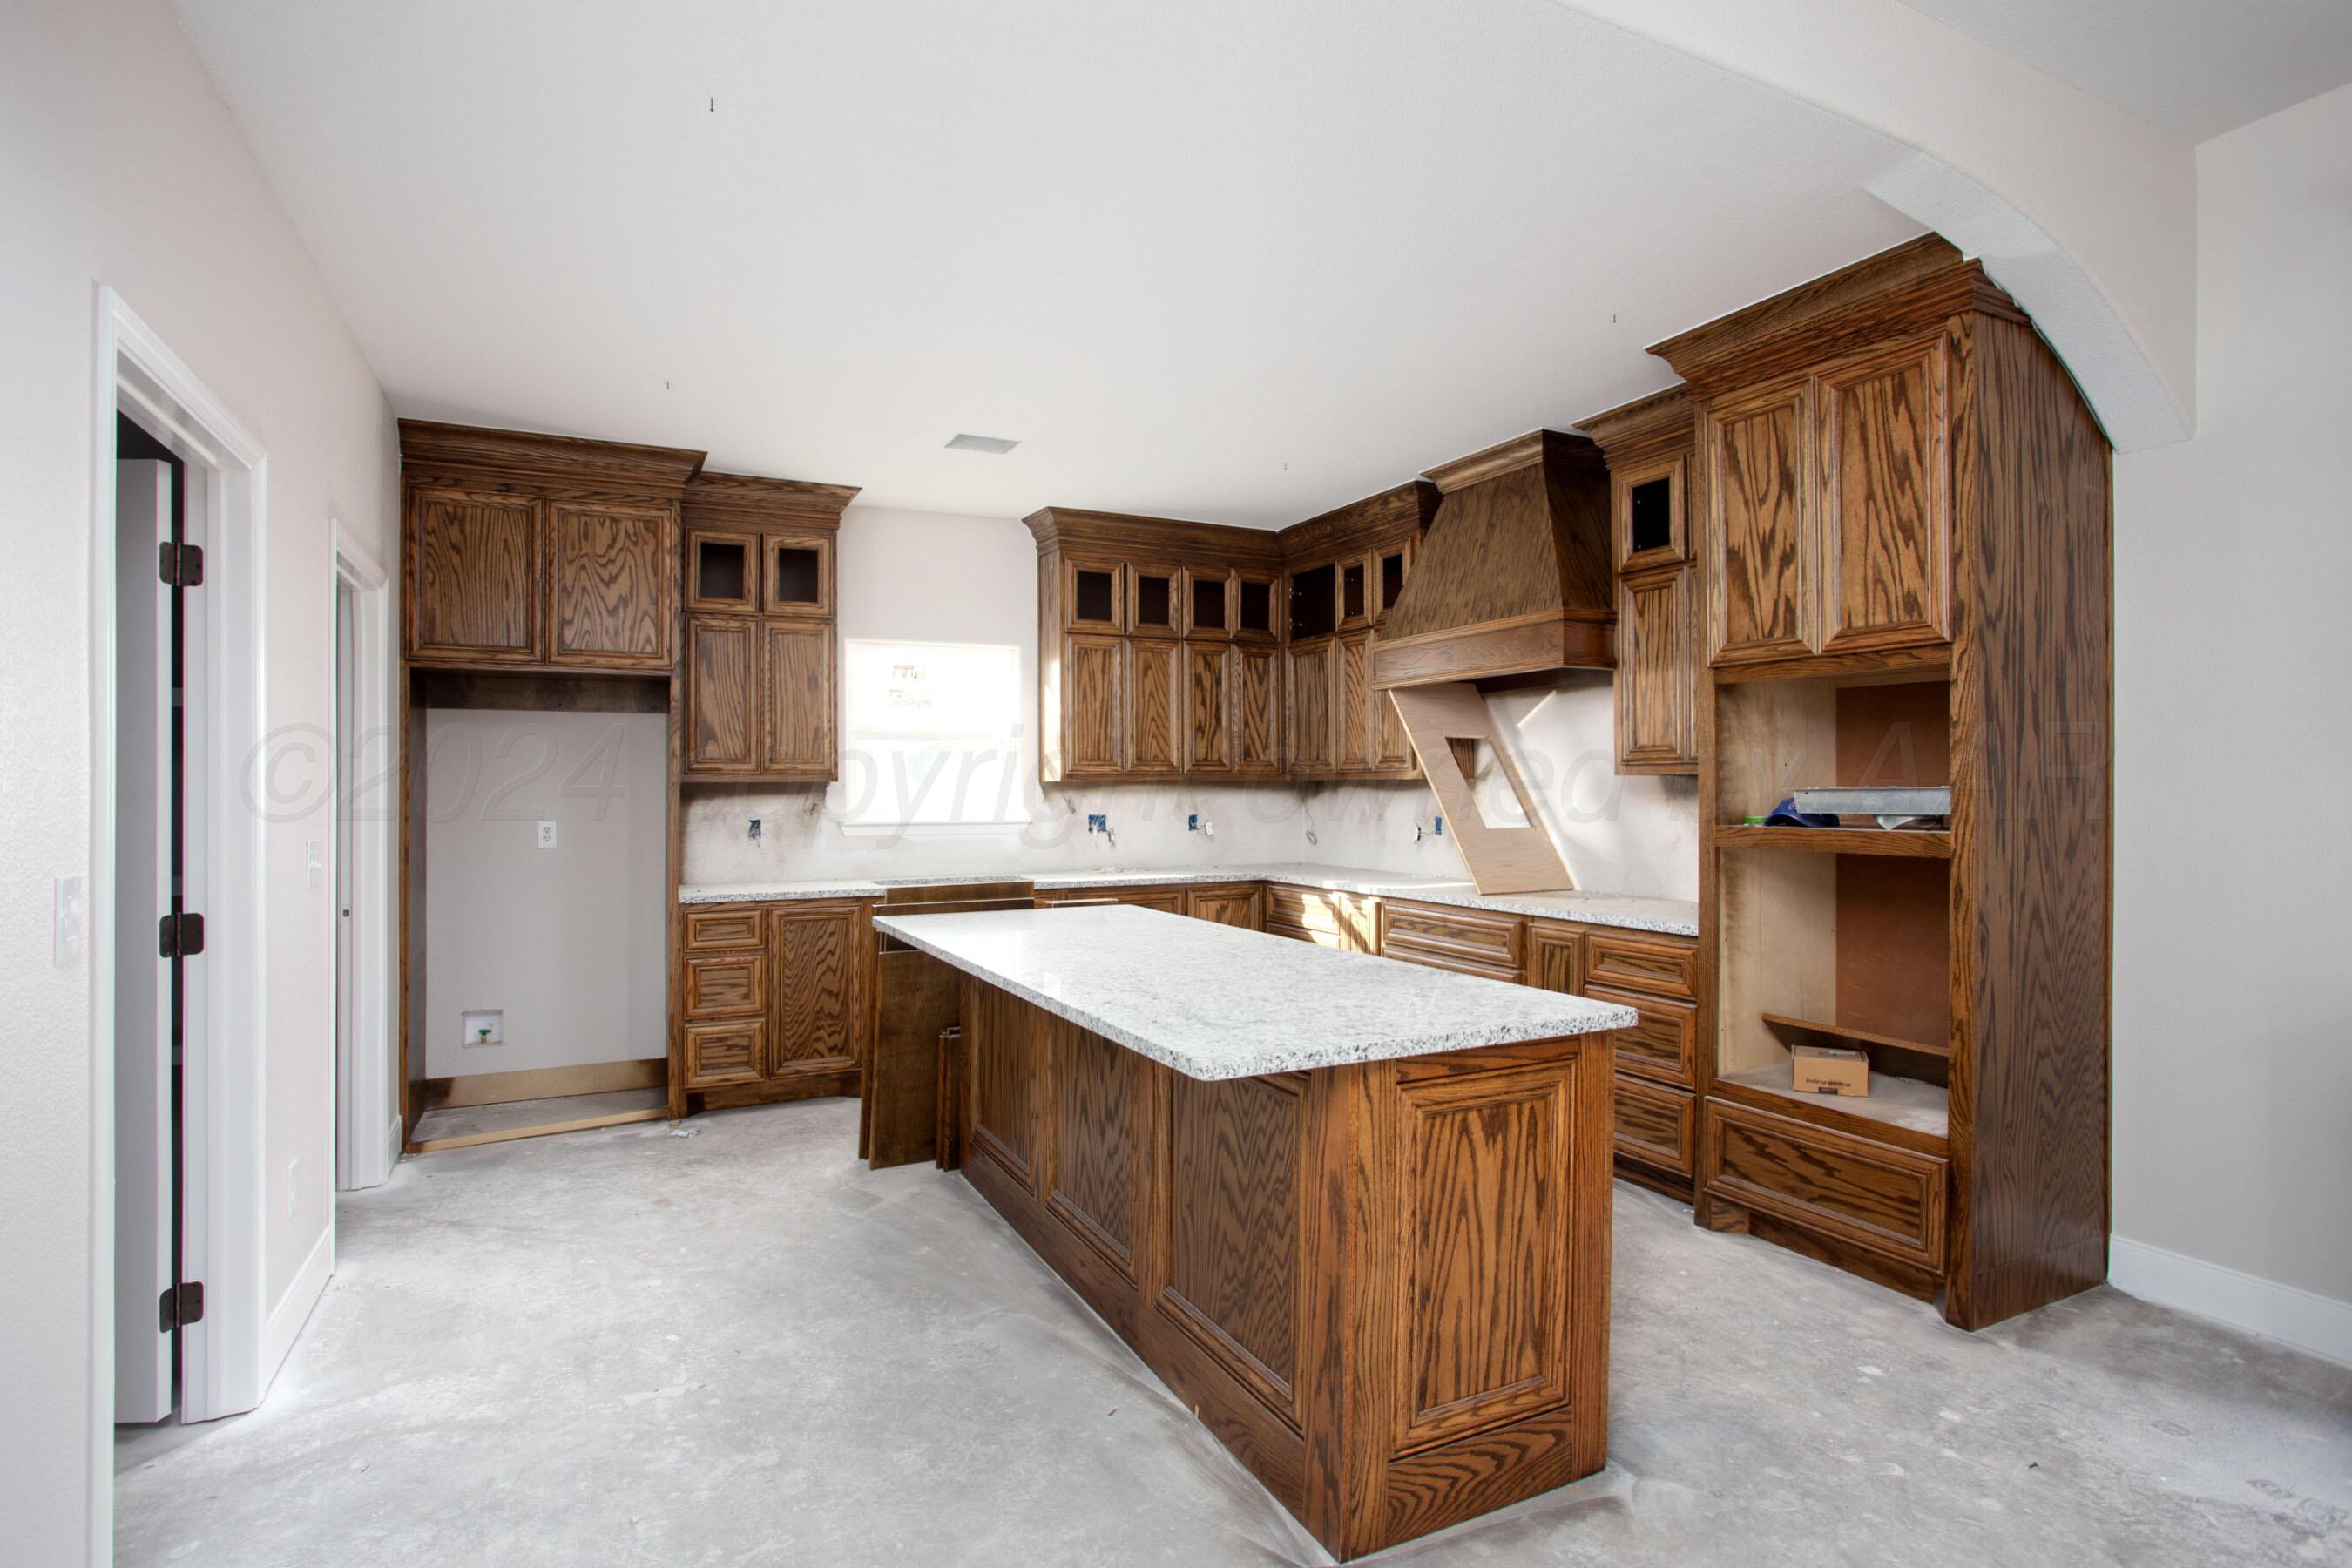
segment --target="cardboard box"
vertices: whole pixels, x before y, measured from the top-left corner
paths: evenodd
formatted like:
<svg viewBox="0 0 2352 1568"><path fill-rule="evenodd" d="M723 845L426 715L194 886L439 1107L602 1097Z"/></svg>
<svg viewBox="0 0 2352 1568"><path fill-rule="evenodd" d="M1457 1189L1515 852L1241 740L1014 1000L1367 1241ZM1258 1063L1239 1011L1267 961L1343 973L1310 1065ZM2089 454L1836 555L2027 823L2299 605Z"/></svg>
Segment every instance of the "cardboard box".
<svg viewBox="0 0 2352 1568"><path fill-rule="evenodd" d="M1866 1097L1869 1092L1869 1065L1867 1057L1860 1050L1800 1044L1792 1047L1792 1086L1797 1091Z"/></svg>

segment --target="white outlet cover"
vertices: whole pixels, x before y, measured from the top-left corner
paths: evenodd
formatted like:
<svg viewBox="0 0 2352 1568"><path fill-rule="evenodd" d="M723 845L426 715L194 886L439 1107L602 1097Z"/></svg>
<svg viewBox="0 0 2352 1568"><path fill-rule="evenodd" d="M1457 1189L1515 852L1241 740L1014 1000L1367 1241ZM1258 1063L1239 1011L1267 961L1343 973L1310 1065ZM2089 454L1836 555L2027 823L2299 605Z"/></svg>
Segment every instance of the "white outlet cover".
<svg viewBox="0 0 2352 1568"><path fill-rule="evenodd" d="M466 1047L502 1045L503 1041L503 1009L485 1009L463 1012L461 1045Z"/></svg>
<svg viewBox="0 0 2352 1568"><path fill-rule="evenodd" d="M538 847L551 848L558 847L557 824L553 819L541 819L538 824Z"/></svg>

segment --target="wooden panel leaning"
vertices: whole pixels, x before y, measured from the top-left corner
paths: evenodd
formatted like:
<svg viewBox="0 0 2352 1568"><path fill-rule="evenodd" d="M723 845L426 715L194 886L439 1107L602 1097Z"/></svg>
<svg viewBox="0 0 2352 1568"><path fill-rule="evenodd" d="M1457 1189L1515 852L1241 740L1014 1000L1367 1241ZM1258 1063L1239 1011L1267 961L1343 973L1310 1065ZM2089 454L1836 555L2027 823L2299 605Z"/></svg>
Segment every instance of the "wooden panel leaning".
<svg viewBox="0 0 2352 1568"><path fill-rule="evenodd" d="M961 1149L963 1174L1312 1534L1342 1559L1374 1552L1593 1473L1606 1458L1611 1076L1604 1036L1223 1081L1193 1080L967 976Z"/></svg>

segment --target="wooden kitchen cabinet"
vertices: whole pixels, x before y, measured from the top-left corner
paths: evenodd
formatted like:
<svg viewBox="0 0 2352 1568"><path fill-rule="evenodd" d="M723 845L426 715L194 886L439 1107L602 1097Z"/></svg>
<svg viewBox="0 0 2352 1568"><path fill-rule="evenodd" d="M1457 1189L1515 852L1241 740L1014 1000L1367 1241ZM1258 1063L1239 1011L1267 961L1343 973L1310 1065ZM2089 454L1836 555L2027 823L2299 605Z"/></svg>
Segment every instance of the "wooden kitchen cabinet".
<svg viewBox="0 0 2352 1568"><path fill-rule="evenodd" d="M685 489L683 567L687 656L682 663L682 782L822 783L838 776L838 651L834 613L835 592L835 529L854 489L704 472Z"/></svg>
<svg viewBox="0 0 2352 1568"><path fill-rule="evenodd" d="M1333 715L1334 642L1328 637L1306 644L1295 643L1287 648L1285 701L1286 755L1291 773L1328 773L1335 765Z"/></svg>
<svg viewBox="0 0 2352 1568"><path fill-rule="evenodd" d="M1126 765L1136 772L1161 773L1177 772L1181 757L1180 700L1184 688L1183 647L1175 641L1140 636L1126 640L1124 647L1128 663L1127 700L1122 706Z"/></svg>
<svg viewBox="0 0 2352 1568"><path fill-rule="evenodd" d="M1189 774L1206 777L1235 772L1235 689L1234 674L1239 652L1222 641L1187 642L1181 649L1182 710L1180 729L1183 738L1182 768Z"/></svg>
<svg viewBox="0 0 2352 1568"><path fill-rule="evenodd" d="M676 1066L688 1109L696 1110L856 1091L868 1015L872 945L869 905L860 900L810 900L720 906L686 910L675 1038Z"/></svg>
<svg viewBox="0 0 2352 1568"><path fill-rule="evenodd" d="M1265 889L1263 883L1250 882L1227 885L1194 886L1185 889L1185 913L1191 917L1250 930L1265 929Z"/></svg>
<svg viewBox="0 0 2352 1568"><path fill-rule="evenodd" d="M1701 414L1699 440L1708 502L1704 531L1709 567L1706 608L1709 661L1719 666L1806 656L1819 644L1819 544L1815 536L1811 394L1806 377L1786 378L1717 401Z"/></svg>
<svg viewBox="0 0 2352 1568"><path fill-rule="evenodd" d="M659 674L671 670L677 658L680 500L700 453L415 421L401 421L406 656L412 667Z"/></svg>
<svg viewBox="0 0 2352 1568"><path fill-rule="evenodd" d="M1333 752L1335 767L1342 773L1370 773L1379 763L1381 712L1391 707L1383 695L1370 687L1371 634L1370 629L1339 634L1332 645Z"/></svg>
<svg viewBox="0 0 2352 1568"><path fill-rule="evenodd" d="M1118 637L1074 634L1063 639L1060 700L1062 776L1075 778L1121 773L1125 765L1125 732L1129 724L1125 694L1127 679L1125 640Z"/></svg>
<svg viewBox="0 0 2352 1568"><path fill-rule="evenodd" d="M1231 654L1234 689L1233 720L1235 773L1253 776L1272 776L1282 772L1285 724L1280 652L1274 647L1237 643Z"/></svg>
<svg viewBox="0 0 2352 1568"><path fill-rule="evenodd" d="M1610 472L1612 547L1618 615L1613 695L1616 772L1629 774L1694 774L1697 773L1697 573L1691 525L1694 415L1687 393L1676 387L1579 422L1600 446Z"/></svg>

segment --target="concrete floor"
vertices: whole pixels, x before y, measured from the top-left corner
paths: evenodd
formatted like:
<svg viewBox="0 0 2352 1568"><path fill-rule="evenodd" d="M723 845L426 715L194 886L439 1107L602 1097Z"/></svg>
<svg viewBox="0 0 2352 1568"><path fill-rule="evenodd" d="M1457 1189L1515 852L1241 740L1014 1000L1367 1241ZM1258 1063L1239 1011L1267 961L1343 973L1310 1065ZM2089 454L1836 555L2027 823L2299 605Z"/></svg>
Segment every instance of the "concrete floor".
<svg viewBox="0 0 2352 1568"><path fill-rule="evenodd" d="M263 1410L232 1422L129 1435L118 1445L118 1561L128 1564L390 1564L1262 1565L1329 1561L969 1189L927 1166L869 1174L852 1160L855 1105L835 1100L453 1151L404 1162L390 1184L343 1202L339 1274ZM1975 1337L1948 1330L1929 1310L1759 1241L1698 1232L1682 1205L1622 1184L1617 1193L1611 1464L1601 1476L1373 1559L1409 1564L2288 1564L2352 1562L2352 1373L2102 1289Z"/></svg>

